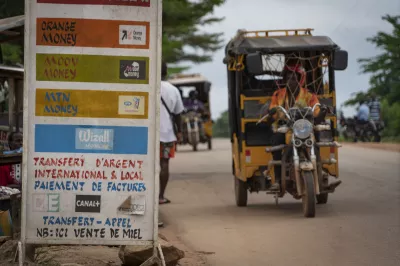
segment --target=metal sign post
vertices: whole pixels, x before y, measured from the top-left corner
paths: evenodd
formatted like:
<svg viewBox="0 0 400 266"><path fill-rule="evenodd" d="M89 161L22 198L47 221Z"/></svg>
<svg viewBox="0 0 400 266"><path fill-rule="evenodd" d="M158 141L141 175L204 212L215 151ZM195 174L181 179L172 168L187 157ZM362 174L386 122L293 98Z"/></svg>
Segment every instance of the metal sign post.
<svg viewBox="0 0 400 266"><path fill-rule="evenodd" d="M26 0L25 51L24 133L22 227L20 264L24 259L25 244L150 245L154 245L154 260L161 249L158 245L159 135L159 106L161 71L161 28L162 0Z"/></svg>

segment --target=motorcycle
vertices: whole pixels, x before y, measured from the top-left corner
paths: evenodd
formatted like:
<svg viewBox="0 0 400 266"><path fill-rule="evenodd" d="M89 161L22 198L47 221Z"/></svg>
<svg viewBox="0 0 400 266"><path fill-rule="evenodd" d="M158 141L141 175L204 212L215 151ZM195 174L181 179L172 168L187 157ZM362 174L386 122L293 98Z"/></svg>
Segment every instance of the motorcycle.
<svg viewBox="0 0 400 266"><path fill-rule="evenodd" d="M197 151L197 146L200 141L200 133L199 128L200 114L198 113L194 110L187 110L183 115L183 124L184 122L182 129L183 140L183 144L189 144L193 147L193 151Z"/></svg>
<svg viewBox="0 0 400 266"><path fill-rule="evenodd" d="M355 115L353 118L345 118L342 112L340 119L340 124L342 128L342 133L345 139L349 139L356 140L357 133L358 131L359 139L363 142L380 142L382 132L384 128L384 124L383 121L378 122L371 120L368 121L368 123L362 124L358 123Z"/></svg>
<svg viewBox="0 0 400 266"><path fill-rule="evenodd" d="M285 144L275 146L266 148L266 152L270 153L278 151L282 151L282 159L279 161L273 160L269 161L267 170L262 173L266 179L272 180L269 174L275 165L281 165L281 182L280 191L271 191L267 194L275 194L276 204L278 201L278 197L282 197L287 192L292 195L295 199L301 199L304 217L315 217L316 209L316 203L325 204L328 198L328 193L333 193L341 181L332 182L329 186L328 177L329 175L323 171L322 164L336 164L336 160L332 158L327 161L322 162L319 152L319 147L340 147L342 146L331 138L321 138L331 131L331 125L326 122L315 124L313 114L316 107L321 105L318 103L311 107L295 107L291 108L287 111L282 107L278 106L277 111L282 111L287 119L276 128L274 133L282 133L286 135L286 140ZM258 124L271 115L270 111L256 123Z"/></svg>
<svg viewBox="0 0 400 266"><path fill-rule="evenodd" d="M343 112L341 112L340 119L340 123L342 134L345 139L349 139L354 140L356 137L356 124L357 126L356 119L354 118L345 118L343 114Z"/></svg>

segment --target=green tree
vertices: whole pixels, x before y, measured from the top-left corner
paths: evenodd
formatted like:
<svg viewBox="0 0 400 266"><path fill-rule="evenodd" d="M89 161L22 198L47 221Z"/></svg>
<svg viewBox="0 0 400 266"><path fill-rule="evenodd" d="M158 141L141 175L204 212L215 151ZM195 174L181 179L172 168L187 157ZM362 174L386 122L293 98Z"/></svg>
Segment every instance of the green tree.
<svg viewBox="0 0 400 266"><path fill-rule="evenodd" d="M392 25L393 29L391 33L379 32L373 37L366 40L372 43L378 48L382 50L382 53L374 57L366 59L359 59L358 61L361 65L362 73L366 73L371 74L370 83L370 89L366 92L360 92L354 93L350 99L345 102L345 105L350 106L357 105L360 100L368 100L372 92L379 96L381 100L382 118L386 126L384 133L386 137L400 136L400 50L400 16L394 16L386 15L381 18Z"/></svg>
<svg viewBox="0 0 400 266"><path fill-rule="evenodd" d="M370 42L383 51L383 53L377 56L371 58L358 60L361 64L362 72L365 73L372 74L370 81L370 92L374 92L383 98L387 99L388 103L391 104L400 101L400 16L393 16L387 15L381 18L389 23L394 27L392 33L379 32L373 37L366 40Z"/></svg>
<svg viewBox="0 0 400 266"><path fill-rule="evenodd" d="M213 127L213 135L216 137L229 138L230 133L229 124L229 115L228 111L224 111L221 115L216 121Z"/></svg>
<svg viewBox="0 0 400 266"><path fill-rule="evenodd" d="M0 3L0 19L16 16L23 15L24 13L24 6L25 0L1 0Z"/></svg>
<svg viewBox="0 0 400 266"><path fill-rule="evenodd" d="M170 67L170 73L177 72L181 72L189 67L183 66L177 67L176 65L185 62L202 63L211 61L213 53L222 47L223 40L222 33L208 33L201 31L201 27L209 26L222 21L225 18L219 18L212 15L215 8L223 4L226 0L204 0L200 1L180 0L163 0L163 24L162 47L163 58L167 63L175 65L175 69ZM0 19L7 17L20 15L24 14L24 0L2 0L0 4Z"/></svg>
<svg viewBox="0 0 400 266"><path fill-rule="evenodd" d="M222 46L222 33L206 33L200 31L200 27L208 26L222 21L225 18L219 18L212 16L214 8L223 4L226 0L206 0L194 2L187 0L169 0L163 2L163 37L162 41L163 45L163 58L167 63L176 64L183 62L203 63L211 61L213 52L219 50ZM185 66L175 68L176 73L188 68ZM188 48L194 51L192 52L188 51Z"/></svg>
<svg viewBox="0 0 400 266"><path fill-rule="evenodd" d="M23 44L19 41L15 41L11 43L1 44L0 42L0 64L2 60L3 63L9 65L13 65L17 63L23 63ZM16 16L24 14L24 0L0 0L0 19Z"/></svg>

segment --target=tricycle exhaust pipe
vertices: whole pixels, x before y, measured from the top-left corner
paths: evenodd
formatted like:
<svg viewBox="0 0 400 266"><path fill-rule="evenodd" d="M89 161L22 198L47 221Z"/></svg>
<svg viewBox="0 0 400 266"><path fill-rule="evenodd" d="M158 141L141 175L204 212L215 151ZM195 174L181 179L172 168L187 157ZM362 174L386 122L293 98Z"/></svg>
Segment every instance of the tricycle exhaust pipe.
<svg viewBox="0 0 400 266"><path fill-rule="evenodd" d="M319 180L317 164L317 161L315 153L314 146L312 146L311 149L311 161L313 165L314 179L315 191L316 195L319 195L320 193Z"/></svg>

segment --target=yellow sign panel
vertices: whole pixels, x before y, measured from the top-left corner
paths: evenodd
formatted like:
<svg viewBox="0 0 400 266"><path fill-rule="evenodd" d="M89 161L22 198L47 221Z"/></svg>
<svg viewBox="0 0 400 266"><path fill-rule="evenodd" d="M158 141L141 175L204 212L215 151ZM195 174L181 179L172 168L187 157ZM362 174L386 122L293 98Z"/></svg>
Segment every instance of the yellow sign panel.
<svg viewBox="0 0 400 266"><path fill-rule="evenodd" d="M45 89L36 89L36 108L35 112L36 116L67 117L105 118L123 118L148 119L148 92L107 91L89 90Z"/></svg>

